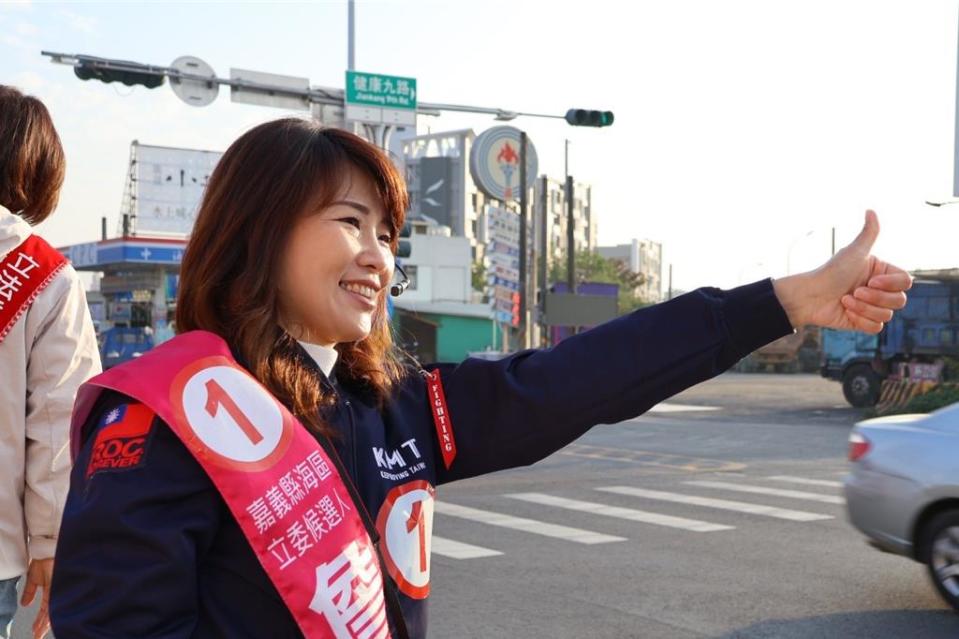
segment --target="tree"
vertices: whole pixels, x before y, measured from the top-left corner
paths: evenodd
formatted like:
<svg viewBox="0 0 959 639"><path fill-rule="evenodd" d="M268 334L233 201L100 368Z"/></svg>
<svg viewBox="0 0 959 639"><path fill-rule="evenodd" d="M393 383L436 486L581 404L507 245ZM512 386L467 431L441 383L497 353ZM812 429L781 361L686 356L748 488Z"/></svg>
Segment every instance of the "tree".
<svg viewBox="0 0 959 639"><path fill-rule="evenodd" d="M486 268L482 262L483 261L476 261L472 263L471 276L471 284L473 289L482 292L484 292L487 286L487 277Z"/></svg>

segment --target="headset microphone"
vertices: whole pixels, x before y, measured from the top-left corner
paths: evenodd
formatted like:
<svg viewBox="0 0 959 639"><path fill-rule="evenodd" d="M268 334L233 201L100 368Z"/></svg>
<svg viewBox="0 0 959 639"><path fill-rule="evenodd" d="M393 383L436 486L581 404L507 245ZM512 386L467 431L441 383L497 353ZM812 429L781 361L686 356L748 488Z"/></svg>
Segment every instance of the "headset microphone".
<svg viewBox="0 0 959 639"><path fill-rule="evenodd" d="M398 297L411 285L411 281L405 271L399 263L395 263L396 270L400 272L401 278L400 282L391 286L390 290L391 296Z"/></svg>

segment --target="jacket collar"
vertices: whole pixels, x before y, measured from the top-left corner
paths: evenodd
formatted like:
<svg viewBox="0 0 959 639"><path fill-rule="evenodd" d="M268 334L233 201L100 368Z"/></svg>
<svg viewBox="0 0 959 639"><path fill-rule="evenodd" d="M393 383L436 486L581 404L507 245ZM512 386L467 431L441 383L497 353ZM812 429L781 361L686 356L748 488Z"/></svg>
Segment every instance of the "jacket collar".
<svg viewBox="0 0 959 639"><path fill-rule="evenodd" d="M312 344L297 340L300 345L314 361L323 373L330 377L338 358L338 353L335 348Z"/></svg>
<svg viewBox="0 0 959 639"><path fill-rule="evenodd" d="M309 354L298 341L292 340L294 349L297 355L308 369L312 371L320 381L322 387L329 392L335 392L337 388L335 373L335 369L328 378ZM242 354L231 345L230 347L231 353L236 361L247 371L251 371L251 367Z"/></svg>
<svg viewBox="0 0 959 639"><path fill-rule="evenodd" d="M27 222L2 206L0 206L0 256L4 256L21 244L32 234L32 228Z"/></svg>

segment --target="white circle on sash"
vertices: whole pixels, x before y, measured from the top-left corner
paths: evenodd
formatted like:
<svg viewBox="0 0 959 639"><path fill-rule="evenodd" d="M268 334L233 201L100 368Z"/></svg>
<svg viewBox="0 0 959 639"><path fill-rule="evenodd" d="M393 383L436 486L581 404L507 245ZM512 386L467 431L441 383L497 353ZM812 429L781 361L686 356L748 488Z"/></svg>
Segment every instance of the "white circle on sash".
<svg viewBox="0 0 959 639"><path fill-rule="evenodd" d="M192 375L184 385L182 393L182 404L185 417L190 427L203 444L213 452L235 462L252 463L264 460L276 450L281 441L284 430L283 417L277 402L244 372L229 366L209 366Z"/></svg>
<svg viewBox="0 0 959 639"><path fill-rule="evenodd" d="M388 494L377 517L377 526L383 540L383 553L387 569L401 591L411 598L424 599L429 595L432 532L434 503L434 487L424 480L416 480L393 488Z"/></svg>

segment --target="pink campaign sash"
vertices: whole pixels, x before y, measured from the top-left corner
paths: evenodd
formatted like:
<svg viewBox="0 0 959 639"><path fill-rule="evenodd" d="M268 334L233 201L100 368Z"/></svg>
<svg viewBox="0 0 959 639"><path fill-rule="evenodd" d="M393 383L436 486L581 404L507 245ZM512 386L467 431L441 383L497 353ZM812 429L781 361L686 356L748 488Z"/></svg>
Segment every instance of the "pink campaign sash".
<svg viewBox="0 0 959 639"><path fill-rule="evenodd" d="M80 447L80 431L101 391L109 388L135 398L156 412L167 423L202 466L219 491L305 636L310 639L386 639L390 637L382 576L376 550L345 482L333 461L299 421L234 359L222 338L205 331L191 331L166 342L143 357L114 368L88 381L79 391L73 415L71 451L75 460Z"/></svg>
<svg viewBox="0 0 959 639"><path fill-rule="evenodd" d="M66 263L66 258L41 238L32 234L24 242L0 259L0 343L4 339L18 319L23 315L39 294L53 279Z"/></svg>

